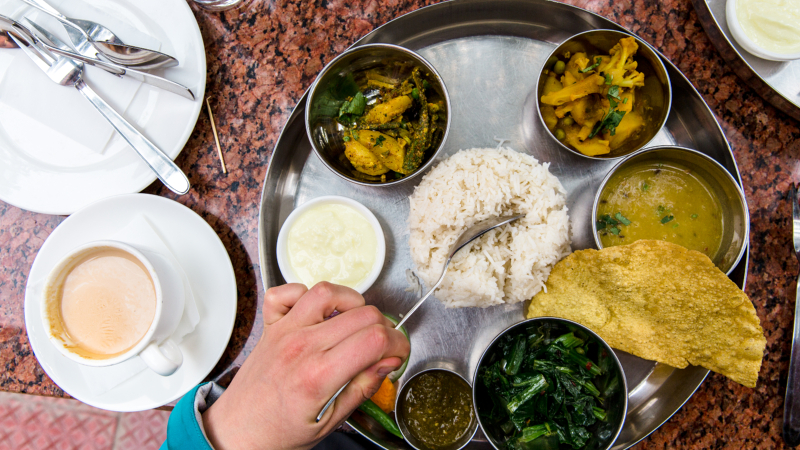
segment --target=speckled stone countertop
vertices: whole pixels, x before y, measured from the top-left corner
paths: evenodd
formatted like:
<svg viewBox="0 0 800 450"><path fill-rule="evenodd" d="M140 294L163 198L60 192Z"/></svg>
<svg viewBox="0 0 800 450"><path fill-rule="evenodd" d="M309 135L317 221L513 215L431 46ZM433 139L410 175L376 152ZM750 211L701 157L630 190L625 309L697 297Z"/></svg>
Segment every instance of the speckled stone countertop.
<svg viewBox="0 0 800 450"><path fill-rule="evenodd" d="M259 310L264 294L258 266L258 214L261 189L271 151L291 110L324 64L378 25L428 3L421 0L358 1L324 0L318 2L253 0L244 8L219 14L194 9L205 41L208 64L208 92L214 99L215 114L229 170L226 176L219 169L209 118L204 112L177 163L188 173L193 187L189 194L178 198L157 182L144 191L171 198L201 214L221 237L233 262L239 295L238 314L230 346L210 377L226 384L257 341L262 326ZM800 125L765 102L733 73L710 42L688 0L568 0L572 4L594 11L636 32L672 60L694 84L715 113L733 149L742 177L751 215L750 260L746 291L755 304L768 341L757 389L748 389L712 373L689 402L671 419L636 448L780 448L784 396L792 330L795 284L798 264L791 252L791 209L786 197L791 181L799 178ZM32 353L24 328L23 302L26 279L35 256L45 239L64 218L31 213L0 202L0 390L42 395L67 396L44 373Z"/></svg>

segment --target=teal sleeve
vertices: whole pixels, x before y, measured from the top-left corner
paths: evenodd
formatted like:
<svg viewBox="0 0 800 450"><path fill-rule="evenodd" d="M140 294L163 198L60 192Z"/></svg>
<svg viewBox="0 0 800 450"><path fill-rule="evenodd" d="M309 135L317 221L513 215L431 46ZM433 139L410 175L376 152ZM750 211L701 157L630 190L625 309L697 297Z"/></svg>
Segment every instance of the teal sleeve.
<svg viewBox="0 0 800 450"><path fill-rule="evenodd" d="M167 438L160 448L162 450L213 450L206 437L200 423L202 411L206 409L206 397L211 390L218 391L223 390L212 383L204 383L192 389L178 402L170 415L167 428Z"/></svg>

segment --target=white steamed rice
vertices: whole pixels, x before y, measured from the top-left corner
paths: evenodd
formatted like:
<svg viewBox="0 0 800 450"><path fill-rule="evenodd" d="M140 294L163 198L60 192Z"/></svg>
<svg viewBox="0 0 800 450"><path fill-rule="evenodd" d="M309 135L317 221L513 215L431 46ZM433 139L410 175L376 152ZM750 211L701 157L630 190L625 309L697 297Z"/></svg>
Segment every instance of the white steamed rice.
<svg viewBox="0 0 800 450"><path fill-rule="evenodd" d="M417 272L429 288L436 282L452 245L464 230L480 220L511 214L526 213L526 217L486 234L455 256L443 283L435 295L447 307L482 307L528 300L542 289L554 264L571 252L565 190L557 178L548 171L549 164L539 164L534 157L505 148L463 150L440 162L424 177L411 196L409 222L410 231L409 246Z"/></svg>

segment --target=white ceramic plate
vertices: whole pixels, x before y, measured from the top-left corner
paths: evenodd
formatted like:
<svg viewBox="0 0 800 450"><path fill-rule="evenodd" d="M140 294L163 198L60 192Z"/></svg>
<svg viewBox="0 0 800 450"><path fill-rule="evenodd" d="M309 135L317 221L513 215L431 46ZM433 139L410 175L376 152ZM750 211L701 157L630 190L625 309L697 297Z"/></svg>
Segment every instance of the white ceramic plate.
<svg viewBox="0 0 800 450"><path fill-rule="evenodd" d="M51 379L66 392L80 401L99 408L116 411L139 411L161 406L179 398L203 380L214 367L226 348L232 332L237 308L236 282L229 256L214 230L199 216L187 207L166 198L144 194L128 194L101 200L73 214L57 227L42 246L32 266L27 283L25 301L25 320L29 341L40 364ZM171 376L163 377L150 370L145 370L102 395L92 395L77 364L61 354L49 341L42 323L36 284L42 282L61 257L76 247L87 242L111 238L135 218L144 213L150 224L176 258L186 274L193 289L200 317L200 321L193 332L185 337L180 345L184 356L183 365Z"/></svg>
<svg viewBox="0 0 800 450"><path fill-rule="evenodd" d="M30 120L23 114L11 114L7 108L0 113L0 200L30 211L52 214L69 214L100 199L115 195L138 192L156 180L155 175L122 138L115 133L103 151L91 150L79 140L69 139L41 121ZM123 115L171 158L177 157L194 129L205 93L206 61L202 37L192 11L184 0L83 0L52 2L61 12L70 17L91 19L98 11L144 36L150 36L161 43L161 49L180 60L179 66L154 72L189 87L197 98L193 101L145 84L139 87ZM0 49L0 100L14 92L15 87L3 82L3 75L11 64L25 63L14 59L22 52L17 49ZM81 105L67 118L91 129L90 124L101 128L107 122L89 106ZM0 14L18 19L36 10L17 0L0 0ZM87 80L113 76L101 72L95 68L87 68ZM52 83L41 74L37 74L24 82L45 84ZM53 84L56 88L73 91L76 103L89 103L74 89ZM55 32L64 32L56 25L48 28ZM50 24L51 18L45 17L42 24Z"/></svg>

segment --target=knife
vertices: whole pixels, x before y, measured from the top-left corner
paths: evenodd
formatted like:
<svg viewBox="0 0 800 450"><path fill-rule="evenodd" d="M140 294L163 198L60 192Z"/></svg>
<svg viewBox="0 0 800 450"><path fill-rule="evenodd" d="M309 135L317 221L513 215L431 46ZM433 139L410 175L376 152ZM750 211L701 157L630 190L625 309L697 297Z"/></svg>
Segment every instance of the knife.
<svg viewBox="0 0 800 450"><path fill-rule="evenodd" d="M195 100L195 96L190 89L180 84L159 76L133 69L128 68L109 62L87 57L73 51L71 47L37 24L29 19L25 18L29 25L35 29L35 33L32 33L36 39L38 44L55 54L86 63L97 67L117 76L127 76L142 82L174 93L191 100Z"/></svg>
<svg viewBox="0 0 800 450"><path fill-rule="evenodd" d="M800 319L800 290L797 290L796 295L792 341L784 409L783 426L783 438L788 446L793 447L800 444L800 359ZM798 199L797 186L792 184L789 195L792 204L793 224L793 244L796 255L800 261L800 205Z"/></svg>

